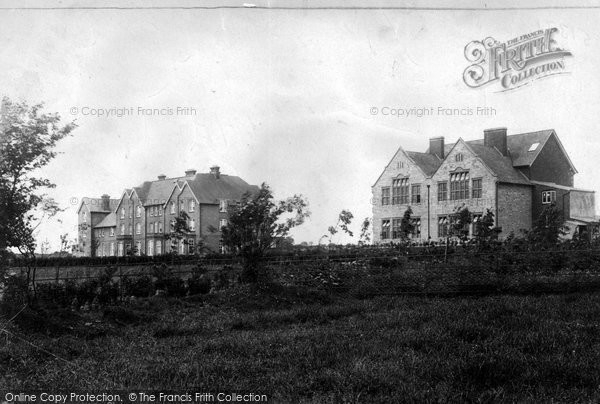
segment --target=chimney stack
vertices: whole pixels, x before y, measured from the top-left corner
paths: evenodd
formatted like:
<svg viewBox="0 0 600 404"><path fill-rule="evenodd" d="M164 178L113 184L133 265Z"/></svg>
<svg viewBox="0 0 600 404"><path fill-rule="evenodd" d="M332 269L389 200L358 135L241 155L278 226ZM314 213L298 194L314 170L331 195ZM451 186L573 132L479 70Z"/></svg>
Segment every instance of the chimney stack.
<svg viewBox="0 0 600 404"><path fill-rule="evenodd" d="M194 176L196 174L196 170L194 169L189 169L185 171L185 175L188 176Z"/></svg>
<svg viewBox="0 0 600 404"><path fill-rule="evenodd" d="M484 130L484 145L488 147L494 147L504 156L508 156L507 141L507 129L508 128L504 127L489 129Z"/></svg>
<svg viewBox="0 0 600 404"><path fill-rule="evenodd" d="M101 206L103 210L110 210L110 196L106 194L105 194L101 196Z"/></svg>
<svg viewBox="0 0 600 404"><path fill-rule="evenodd" d="M164 180L166 179L166 175L162 174L161 174L159 175L158 176L158 180Z"/></svg>
<svg viewBox="0 0 600 404"><path fill-rule="evenodd" d="M430 142L429 153L433 155L437 155L440 159L444 159L445 155L444 144L444 137L436 137L434 138L430 138Z"/></svg>
<svg viewBox="0 0 600 404"><path fill-rule="evenodd" d="M220 167L218 166L213 166L211 167L210 168L210 173L215 176L216 179L219 179L220 177Z"/></svg>

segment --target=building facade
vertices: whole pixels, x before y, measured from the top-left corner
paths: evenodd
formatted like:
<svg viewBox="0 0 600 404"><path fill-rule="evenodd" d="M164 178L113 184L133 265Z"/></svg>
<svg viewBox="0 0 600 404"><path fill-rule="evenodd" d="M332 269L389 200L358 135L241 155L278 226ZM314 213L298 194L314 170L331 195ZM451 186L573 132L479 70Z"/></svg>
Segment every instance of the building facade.
<svg viewBox="0 0 600 404"><path fill-rule="evenodd" d="M454 144L445 144L444 137L431 138L429 148L426 152L406 151L400 147L373 186L373 227L375 243L396 242L400 240L400 226L405 211L411 207L414 230L410 237L415 241L442 240L448 236L452 214L458 209L468 208L475 223L489 210L494 214L495 224L500 230L500 238L531 229L532 224L546 205L554 203L561 211L571 231L590 232L596 228L595 195L593 191L574 188L574 176L577 172L553 129L508 136L506 128L485 129L483 139L464 141L461 137ZM473 235L473 223L468 234Z"/></svg>
<svg viewBox="0 0 600 404"><path fill-rule="evenodd" d="M110 199L108 195L104 195L100 198L83 198L78 210L78 229L79 255L88 256L121 256L129 254L159 255L174 251L180 254L192 254L200 251L200 246L207 251L220 251L221 227L227 224L229 205L238 203L245 192L258 192L258 187L247 183L237 176L224 175L216 165L207 173L198 173L194 170L188 170L183 177L168 178L164 175L159 175L157 180L144 182L140 186L125 190L119 199ZM187 226L189 231L179 240L166 237L174 227L176 219L183 211L187 216Z"/></svg>

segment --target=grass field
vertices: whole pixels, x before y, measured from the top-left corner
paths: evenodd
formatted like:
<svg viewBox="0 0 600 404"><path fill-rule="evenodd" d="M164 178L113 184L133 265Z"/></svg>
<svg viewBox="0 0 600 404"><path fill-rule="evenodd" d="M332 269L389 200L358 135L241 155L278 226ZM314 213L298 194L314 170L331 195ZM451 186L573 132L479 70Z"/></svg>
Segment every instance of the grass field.
<svg viewBox="0 0 600 404"><path fill-rule="evenodd" d="M600 294L434 298L416 297L380 297L362 300L329 296L278 287L266 291L244 286L213 294L183 299L150 298L140 300L131 306L84 314L61 311L52 314L26 309L10 324L2 326L62 359L57 358L14 337L0 336L0 385L12 389L122 389L242 391L267 394L278 402L305 402L309 403L439 401L470 402L511 401L600 402Z"/></svg>

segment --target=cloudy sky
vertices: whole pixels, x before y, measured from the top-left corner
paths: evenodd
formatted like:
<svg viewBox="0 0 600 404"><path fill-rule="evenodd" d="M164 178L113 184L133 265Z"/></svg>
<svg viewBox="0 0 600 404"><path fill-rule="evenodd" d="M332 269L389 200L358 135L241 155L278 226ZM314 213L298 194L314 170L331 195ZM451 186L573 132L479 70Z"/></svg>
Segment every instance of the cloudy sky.
<svg viewBox="0 0 600 404"><path fill-rule="evenodd" d="M344 208L355 214L354 231L362 218L370 216L371 187L399 145L408 150L425 151L430 137L443 136L449 141L480 138L485 128L507 126L509 134L555 128L579 172L575 179L578 187L600 190L600 178L596 173L600 144L598 135L600 82L598 78L600 27L600 9L539 9L561 4L537 1L527 10L476 10L483 2L461 2L462 10L432 10L427 7L447 6L450 2L411 2L418 9L322 9L318 10L242 8L203 9L184 7L173 9L60 9L77 3L64 2L21 3L33 9L0 9L2 95L31 102L44 102L48 111L59 112L65 121L75 119L80 128L60 144L60 155L43 171L58 187L50 192L67 210L55 221L45 224L38 236L57 246L60 233L75 234L77 199L107 193L117 199L124 189L161 175L180 176L189 167L206 173L211 165L220 165L223 173L238 175L251 183L268 182L279 198L298 193L307 196L313 213L311 220L293 233L296 241L317 241ZM469 64L463 52L468 42L492 37L502 42L524 34L553 27L559 30L555 37L558 45L574 54L564 61L569 74L553 76L509 92L500 92L497 85L474 89L466 86L461 76ZM385 108L493 108L497 113L487 116L470 115L394 117L380 113ZM253 1L257 5L310 7L335 3ZM143 6L195 6L199 2L154 2ZM111 116L97 116L99 110L112 110ZM120 7L136 6L134 2L117 2ZM163 114L143 112L147 109L163 109ZM393 2L367 3L390 7ZM36 9L54 4L53 10ZM115 116L119 108L127 115ZM358 1L344 5L366 5Z"/></svg>

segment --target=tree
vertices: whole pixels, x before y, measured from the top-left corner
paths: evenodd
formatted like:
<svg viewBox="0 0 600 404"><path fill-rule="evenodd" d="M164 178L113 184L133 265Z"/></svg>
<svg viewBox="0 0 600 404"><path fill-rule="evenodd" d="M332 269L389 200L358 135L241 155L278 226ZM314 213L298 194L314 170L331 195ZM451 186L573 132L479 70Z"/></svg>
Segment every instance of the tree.
<svg viewBox="0 0 600 404"><path fill-rule="evenodd" d="M527 238L531 243L546 246L556 245L559 241L561 237L567 234L568 227L564 223L564 218L561 211L560 211L553 202L552 204L545 206L539 216L534 223L531 230L527 234Z"/></svg>
<svg viewBox="0 0 600 404"><path fill-rule="evenodd" d="M369 231L371 224L371 218L368 217L363 220L361 227L361 230L358 243L359 245L363 245L367 244L371 241L370 230Z"/></svg>
<svg viewBox="0 0 600 404"><path fill-rule="evenodd" d="M242 258L243 266L242 280L246 282L255 282L259 280L260 260L268 249L273 247L276 241L287 235L291 228L301 225L310 214L306 200L299 194L278 202L274 202L271 188L263 182L258 192L252 193L247 192L243 195L239 204L230 207L228 224L221 229L222 242L224 246Z"/></svg>
<svg viewBox="0 0 600 404"><path fill-rule="evenodd" d="M449 235L457 237L463 242L467 240L469 235L469 226L472 222L472 216L469 210L466 206L456 206L454 213L450 217L450 222Z"/></svg>
<svg viewBox="0 0 600 404"><path fill-rule="evenodd" d="M328 229L329 235L322 236L318 243L324 238L328 238L331 245L333 236L339 232L338 228L339 228L351 237L353 237L353 232L347 227L350 225L353 218L353 214L349 211L343 209L339 214L337 222L335 226L330 226Z"/></svg>
<svg viewBox="0 0 600 404"><path fill-rule="evenodd" d="M400 229L400 239L405 242L407 241L410 235L414 232L415 226L412 219L412 214L413 212L411 207L409 206L405 211L401 220Z"/></svg>
<svg viewBox="0 0 600 404"><path fill-rule="evenodd" d="M1 101L0 112L0 256L5 256L8 249L16 249L28 258L35 258L35 231L43 220L51 217L60 211L56 202L44 194L42 190L56 187L47 179L39 176L40 169L47 165L56 155L55 146L60 140L69 135L77 127L74 122L61 125L60 115L43 113L43 103L31 106L24 102L14 102L5 97ZM35 269L30 266L27 272L27 285L31 283L35 293Z"/></svg>
<svg viewBox="0 0 600 404"><path fill-rule="evenodd" d="M187 238L191 230L188 223L189 219L189 215L185 211L181 211L175 218L171 223L170 232L165 234L165 239L171 240L171 248L173 253L177 253L177 244L182 242L184 245L188 245Z"/></svg>
<svg viewBox="0 0 600 404"><path fill-rule="evenodd" d="M483 245L497 238L499 230L495 225L494 214L490 209L487 209L485 214L478 220L474 224L474 237L478 244Z"/></svg>

